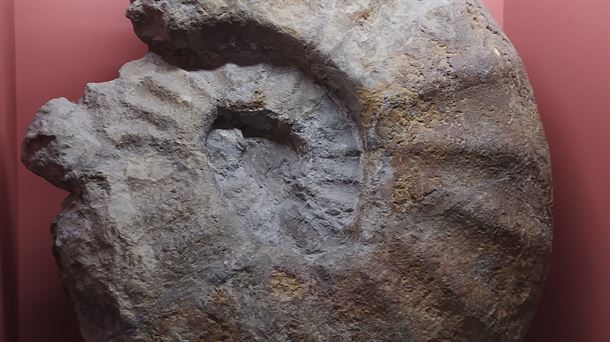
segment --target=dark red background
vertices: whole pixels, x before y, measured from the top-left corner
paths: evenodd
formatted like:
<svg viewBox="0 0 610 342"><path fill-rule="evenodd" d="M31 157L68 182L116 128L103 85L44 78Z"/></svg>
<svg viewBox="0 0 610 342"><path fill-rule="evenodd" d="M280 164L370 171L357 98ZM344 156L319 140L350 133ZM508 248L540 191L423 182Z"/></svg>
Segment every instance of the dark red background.
<svg viewBox="0 0 610 342"><path fill-rule="evenodd" d="M523 57L536 93L552 155L555 198L555 233L552 271L527 341L579 341L610 342L610 3L606 0L521 0L487 0L488 4ZM61 287L50 249L49 223L57 212L65 193L52 187L17 163L18 147L26 128L37 108L52 98L64 96L74 101L80 96L86 83L112 80L123 63L142 56L146 49L136 38L123 14L128 0L0 0L0 67L0 210L0 269L2 277L0 303L3 307L0 331L5 333L5 342L80 341L74 316Z"/></svg>

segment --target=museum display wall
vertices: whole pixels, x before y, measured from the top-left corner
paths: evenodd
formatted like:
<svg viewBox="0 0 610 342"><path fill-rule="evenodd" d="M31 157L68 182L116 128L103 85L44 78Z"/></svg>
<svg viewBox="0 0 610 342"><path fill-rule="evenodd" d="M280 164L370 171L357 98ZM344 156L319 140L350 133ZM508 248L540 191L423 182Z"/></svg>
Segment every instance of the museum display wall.
<svg viewBox="0 0 610 342"><path fill-rule="evenodd" d="M610 258L607 247L610 237L607 208L610 198L608 149L609 105L608 3L604 1L563 1L559 3L510 1L488 1L488 5L523 58L536 94L552 156L555 199L555 215L552 271L527 341L602 341L610 339L610 331L604 323L610 315L610 297L605 289L610 286L607 262ZM125 1L38 1L16 0L13 9L8 1L2 3L2 109L0 127L2 169L0 173L1 207L2 230L0 240L2 268L2 329L9 334L19 333L19 341L80 341L74 314L59 282L55 262L51 255L49 225L66 193L52 187L17 163L18 147L36 109L52 98L64 96L72 100L79 98L86 83L107 81L116 77L119 67L126 62L141 57L147 49L133 34L129 21L124 18ZM11 41L13 19L15 40Z"/></svg>

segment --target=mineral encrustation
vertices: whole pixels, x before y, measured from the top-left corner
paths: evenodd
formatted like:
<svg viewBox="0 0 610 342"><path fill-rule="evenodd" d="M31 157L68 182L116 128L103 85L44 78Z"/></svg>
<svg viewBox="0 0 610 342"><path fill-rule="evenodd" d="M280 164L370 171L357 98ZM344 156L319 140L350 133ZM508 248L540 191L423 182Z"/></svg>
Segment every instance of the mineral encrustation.
<svg viewBox="0 0 610 342"><path fill-rule="evenodd" d="M513 47L478 0L377 1L293 0L132 0L127 13L138 36L149 45L151 53L122 67L118 80L89 85L77 104L62 98L49 101L36 115L23 143L23 164L70 194L53 226L54 252L68 293L74 303L83 336L87 342L196 341L521 341L533 314L549 264L551 236L551 187L548 151L532 92L521 62Z"/></svg>

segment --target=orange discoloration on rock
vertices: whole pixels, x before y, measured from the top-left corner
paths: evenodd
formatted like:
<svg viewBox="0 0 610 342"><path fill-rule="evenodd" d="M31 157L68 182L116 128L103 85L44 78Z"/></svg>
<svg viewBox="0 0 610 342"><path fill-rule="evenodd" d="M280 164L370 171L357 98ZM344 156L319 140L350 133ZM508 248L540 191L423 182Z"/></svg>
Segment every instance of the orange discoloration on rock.
<svg viewBox="0 0 610 342"><path fill-rule="evenodd" d="M302 299L309 290L309 284L303 281L296 276L285 271L274 271L268 279L267 286L271 293L281 301L288 301L296 299Z"/></svg>
<svg viewBox="0 0 610 342"><path fill-rule="evenodd" d="M199 308L193 306L189 306L178 312L171 312L164 315L158 328L160 335L165 336L174 336L184 335L191 336L193 341L205 342L216 341L234 342L239 340L237 327L234 321L229 319L224 319L214 314L206 312Z"/></svg>

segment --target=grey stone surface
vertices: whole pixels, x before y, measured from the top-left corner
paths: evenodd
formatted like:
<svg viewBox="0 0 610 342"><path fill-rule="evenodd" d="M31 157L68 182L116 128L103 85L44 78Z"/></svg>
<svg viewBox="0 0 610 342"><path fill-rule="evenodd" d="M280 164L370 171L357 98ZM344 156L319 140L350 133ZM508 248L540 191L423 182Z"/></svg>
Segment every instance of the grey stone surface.
<svg viewBox="0 0 610 342"><path fill-rule="evenodd" d="M86 342L153 341L521 341L533 314L548 267L551 237L551 187L548 151L530 86L517 53L478 1L327 1L132 0L128 13L137 34L152 50L143 58L124 65L115 81L87 85L84 97L75 104L63 99L50 100L36 115L24 140L22 161L29 169L71 193L53 225L54 250L66 289L74 303Z"/></svg>

